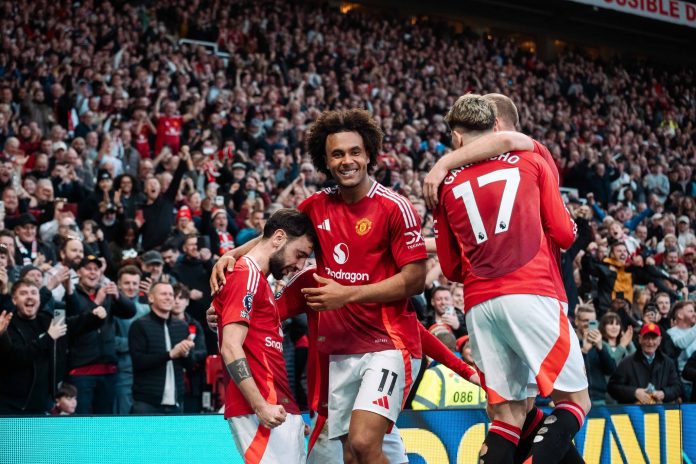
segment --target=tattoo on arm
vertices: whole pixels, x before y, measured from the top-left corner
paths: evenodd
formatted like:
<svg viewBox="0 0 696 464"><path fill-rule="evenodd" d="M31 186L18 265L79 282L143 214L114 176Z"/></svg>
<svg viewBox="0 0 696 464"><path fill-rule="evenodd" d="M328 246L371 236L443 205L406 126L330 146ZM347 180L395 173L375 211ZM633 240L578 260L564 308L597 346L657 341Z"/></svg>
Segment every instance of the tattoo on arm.
<svg viewBox="0 0 696 464"><path fill-rule="evenodd" d="M248 362L246 358L240 358L226 365L227 372L236 384L238 385L244 380L252 377L251 371Z"/></svg>

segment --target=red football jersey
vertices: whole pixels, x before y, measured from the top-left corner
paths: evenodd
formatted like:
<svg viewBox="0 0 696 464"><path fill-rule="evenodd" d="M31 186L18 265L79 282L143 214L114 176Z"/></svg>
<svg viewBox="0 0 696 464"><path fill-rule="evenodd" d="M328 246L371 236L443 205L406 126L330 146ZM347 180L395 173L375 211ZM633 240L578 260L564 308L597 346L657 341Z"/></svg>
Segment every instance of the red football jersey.
<svg viewBox="0 0 696 464"><path fill-rule="evenodd" d="M382 281L398 273L406 264L426 258L425 244L421 234L420 219L409 201L374 181L368 194L355 204L346 204L336 188L323 190L309 197L298 208L309 215L316 229L320 245L317 255L318 274L334 280L343 285L364 285ZM416 315L405 300L387 303L351 304L337 310L323 312L319 321L319 331L318 346L321 351L330 354L355 354L393 349L406 349L416 358L422 357Z"/></svg>
<svg viewBox="0 0 696 464"><path fill-rule="evenodd" d="M179 115L174 116L162 116L158 119L156 129L157 131L155 145L155 156L158 156L165 145L170 147L174 155L178 152L180 144L180 139L183 123L183 117Z"/></svg>
<svg viewBox="0 0 696 464"><path fill-rule="evenodd" d="M249 329L243 345L253 378L261 394L268 403L282 405L288 413L299 414L299 409L291 393L289 386L283 352L283 335L279 315L274 296L266 278L252 258L245 256L235 264L233 273L229 274L228 282L214 298L213 303L218 319L218 333L219 347L223 342L223 326L232 323L242 323L248 325ZM234 382L230 379L225 371L226 386L225 395L225 418L255 413Z"/></svg>
<svg viewBox="0 0 696 464"><path fill-rule="evenodd" d="M452 171L444 180L440 194L440 202L435 212L437 224L437 250L443 271L449 279L464 282L466 293L465 303L466 309L495 297L508 294L535 294L558 298L557 277L552 277L554 273L560 274L558 264L551 254L548 240L552 240L563 249L569 247L575 239L575 225L561 198L557 181L547 163L538 155L530 152L518 153L512 152Z"/></svg>
<svg viewBox="0 0 696 464"><path fill-rule="evenodd" d="M551 276L557 289L557 299L567 304L568 300L562 276L561 265L561 250L557 244L552 240L547 240L551 256L555 261L559 269L559 274L555 273ZM554 176L560 187L560 176L556 163L547 147L532 138L534 146L534 152L542 156L547 163L554 175Z"/></svg>
<svg viewBox="0 0 696 464"><path fill-rule="evenodd" d="M150 129L148 125L143 125L139 133L135 134L134 146L139 153L142 159L147 159L151 158L149 137L150 135Z"/></svg>
<svg viewBox="0 0 696 464"><path fill-rule="evenodd" d="M305 312L307 317L308 327L308 356L306 369L308 405L311 411L316 411L323 415L328 415L328 367L329 363L328 354L320 352L317 348L317 341L319 333L319 320L322 314L308 308L304 294L300 291L304 288L315 287L317 283L312 276L318 269L314 266L310 266L295 274L287 284L276 296L276 301L281 321Z"/></svg>

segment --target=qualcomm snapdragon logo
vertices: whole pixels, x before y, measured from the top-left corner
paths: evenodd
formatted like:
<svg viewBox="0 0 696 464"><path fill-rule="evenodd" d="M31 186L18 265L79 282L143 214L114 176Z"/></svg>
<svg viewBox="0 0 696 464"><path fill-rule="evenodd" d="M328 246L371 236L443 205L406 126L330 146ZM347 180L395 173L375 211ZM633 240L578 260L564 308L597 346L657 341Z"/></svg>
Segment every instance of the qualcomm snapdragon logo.
<svg viewBox="0 0 696 464"><path fill-rule="evenodd" d="M348 260L349 256L349 251L348 246L344 243L339 243L334 247L333 254L334 261L338 264L341 265L345 264Z"/></svg>

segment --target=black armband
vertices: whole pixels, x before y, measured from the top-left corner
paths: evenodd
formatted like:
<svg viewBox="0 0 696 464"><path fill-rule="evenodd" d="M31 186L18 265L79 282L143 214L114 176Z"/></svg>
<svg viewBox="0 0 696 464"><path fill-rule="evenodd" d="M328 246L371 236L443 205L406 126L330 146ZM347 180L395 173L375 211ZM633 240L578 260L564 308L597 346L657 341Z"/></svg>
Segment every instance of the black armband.
<svg viewBox="0 0 696 464"><path fill-rule="evenodd" d="M238 385L244 380L248 378L252 378L251 371L248 362L246 358L240 358L226 365L226 368L228 373L234 382Z"/></svg>

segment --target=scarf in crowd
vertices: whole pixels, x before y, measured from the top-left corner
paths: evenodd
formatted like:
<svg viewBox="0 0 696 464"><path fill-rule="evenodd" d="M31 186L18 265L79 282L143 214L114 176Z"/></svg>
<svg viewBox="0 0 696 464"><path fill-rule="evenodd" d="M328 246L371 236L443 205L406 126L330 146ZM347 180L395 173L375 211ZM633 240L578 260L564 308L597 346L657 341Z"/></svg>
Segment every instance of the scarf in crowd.
<svg viewBox="0 0 696 464"><path fill-rule="evenodd" d="M235 246L233 239L230 233L225 230L216 230L220 244L219 251L219 256L221 256L228 251L232 250Z"/></svg>
<svg viewBox="0 0 696 464"><path fill-rule="evenodd" d="M22 263L23 266L31 265L38 256L37 245L37 240L32 241L31 248L31 252L28 250L19 238L20 237L15 237L15 241L18 249L22 257L23 262Z"/></svg>

